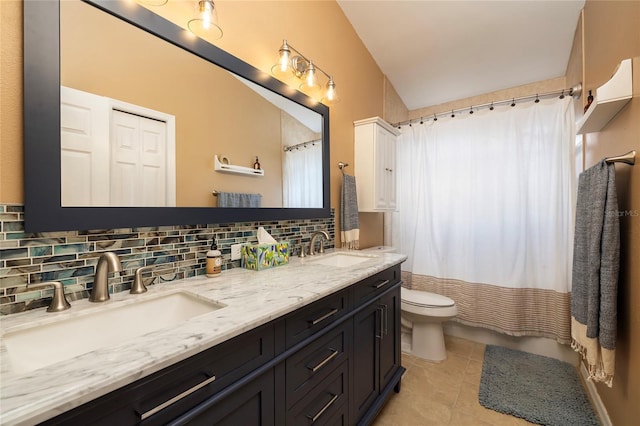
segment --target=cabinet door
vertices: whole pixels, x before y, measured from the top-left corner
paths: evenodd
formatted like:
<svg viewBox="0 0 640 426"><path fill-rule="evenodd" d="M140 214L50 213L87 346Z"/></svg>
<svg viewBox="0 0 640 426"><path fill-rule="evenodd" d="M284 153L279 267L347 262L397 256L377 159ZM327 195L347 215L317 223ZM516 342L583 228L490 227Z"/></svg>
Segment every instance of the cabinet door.
<svg viewBox="0 0 640 426"><path fill-rule="evenodd" d="M393 377L397 369L401 364L400 337L400 291L399 288L381 297L378 304L382 309L382 330L380 342L380 390L384 389L387 384Z"/></svg>
<svg viewBox="0 0 640 426"><path fill-rule="evenodd" d="M388 176L388 167L386 155L387 153L388 132L383 128L379 126L375 126L375 136L373 145L375 166L374 179L374 191L375 207L379 209L387 209L387 194L388 186L387 182Z"/></svg>
<svg viewBox="0 0 640 426"><path fill-rule="evenodd" d="M274 374L272 369L238 390L212 404L205 402L171 423L173 425L197 425L208 426L212 425L227 426L261 426L275 425L274 382Z"/></svg>
<svg viewBox="0 0 640 426"><path fill-rule="evenodd" d="M353 373L352 393L353 401L352 405L353 409L352 418L359 419L367 410L373 401L377 398L379 391L379 341L382 309L375 302L354 316Z"/></svg>
<svg viewBox="0 0 640 426"><path fill-rule="evenodd" d="M384 189L385 193L385 202L386 200L385 208L391 210L395 210L396 206L396 137L385 130L384 131L384 147L385 167L384 171L385 177Z"/></svg>

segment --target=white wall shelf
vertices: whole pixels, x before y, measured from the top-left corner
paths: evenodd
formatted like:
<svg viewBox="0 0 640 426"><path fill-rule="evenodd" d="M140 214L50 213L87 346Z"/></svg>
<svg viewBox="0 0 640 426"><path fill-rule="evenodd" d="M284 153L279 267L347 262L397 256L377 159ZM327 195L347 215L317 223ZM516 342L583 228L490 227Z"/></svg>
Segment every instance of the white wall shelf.
<svg viewBox="0 0 640 426"><path fill-rule="evenodd" d="M632 82L632 59L624 59L618 66L610 80L596 89L593 102L585 114L577 123L577 134L584 134L598 132L602 130L606 125L626 104L633 97Z"/></svg>
<svg viewBox="0 0 640 426"><path fill-rule="evenodd" d="M215 170L222 173L241 174L255 176L264 176L264 169L254 169L250 167L241 166L223 163L219 159L217 155L215 155Z"/></svg>

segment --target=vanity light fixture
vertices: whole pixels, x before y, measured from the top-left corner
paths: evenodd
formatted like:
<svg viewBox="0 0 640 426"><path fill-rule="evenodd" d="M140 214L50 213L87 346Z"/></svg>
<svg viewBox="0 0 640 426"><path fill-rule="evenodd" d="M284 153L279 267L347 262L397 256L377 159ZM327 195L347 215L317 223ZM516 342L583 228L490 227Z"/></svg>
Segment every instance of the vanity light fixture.
<svg viewBox="0 0 640 426"><path fill-rule="evenodd" d="M221 28L218 24L217 11L215 4L213 0L196 0L194 4L195 14L193 18L188 21L187 27L191 33L198 37L208 41L218 40L223 37L223 32ZM135 0L139 3L150 6L163 6L167 4L169 0Z"/></svg>
<svg viewBox="0 0 640 426"><path fill-rule="evenodd" d="M282 80L286 81L289 76L293 75L302 81L298 88L302 91L310 96L321 100L319 101L329 106L333 105L339 101L335 82L332 76L327 73L311 60L306 58L303 54L283 40L283 43L279 50L278 62L271 69L272 74ZM328 80L323 90L322 86L319 81L318 72L324 75Z"/></svg>
<svg viewBox="0 0 640 426"><path fill-rule="evenodd" d="M190 20L187 25L190 31L195 35L206 40L215 40L219 39L223 36L223 32L219 25L218 25L217 12L214 2L211 0L200 0L195 2L196 17Z"/></svg>

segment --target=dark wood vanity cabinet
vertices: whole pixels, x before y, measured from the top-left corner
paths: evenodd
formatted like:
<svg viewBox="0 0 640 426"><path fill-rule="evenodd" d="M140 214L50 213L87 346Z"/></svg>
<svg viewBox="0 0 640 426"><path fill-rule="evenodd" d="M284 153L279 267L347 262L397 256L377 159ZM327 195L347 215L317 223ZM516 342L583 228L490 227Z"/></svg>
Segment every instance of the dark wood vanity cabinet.
<svg viewBox="0 0 640 426"><path fill-rule="evenodd" d="M354 344L353 359L352 416L366 424L372 420L384 401L379 396L390 394L389 383L397 384L401 375L404 371L399 368L401 364L400 319L400 291L398 281L394 279L392 270L388 270L359 284L356 293L367 299L373 299L353 316ZM370 410L376 401L380 402L376 410Z"/></svg>
<svg viewBox="0 0 640 426"><path fill-rule="evenodd" d="M223 343L43 423L49 425L72 425L81 424L104 425L279 425L339 425L370 424L394 388L398 391L401 377L405 370L400 363L400 266L396 265L272 322Z"/></svg>
<svg viewBox="0 0 640 426"><path fill-rule="evenodd" d="M45 422L44 425L103 425L108 426L119 425L165 425L214 396L220 399L233 392L239 387L243 378L259 369L274 358L274 324L267 324L229 340L151 375L101 397ZM272 395L273 385L267 389Z"/></svg>

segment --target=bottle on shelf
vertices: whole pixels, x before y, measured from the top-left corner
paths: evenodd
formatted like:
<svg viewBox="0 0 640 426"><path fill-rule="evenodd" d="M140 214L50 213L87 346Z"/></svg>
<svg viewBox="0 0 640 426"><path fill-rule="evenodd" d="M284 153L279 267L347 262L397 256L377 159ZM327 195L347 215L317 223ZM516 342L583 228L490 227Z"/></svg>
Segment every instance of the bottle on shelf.
<svg viewBox="0 0 640 426"><path fill-rule="evenodd" d="M261 166L257 156L256 155L256 159L253 165L253 169L258 170L262 169L261 168Z"/></svg>
<svg viewBox="0 0 640 426"><path fill-rule="evenodd" d="M592 94L592 90L589 90L589 93L587 99L587 103L584 108L584 114L588 110L592 103L594 99L593 95Z"/></svg>

